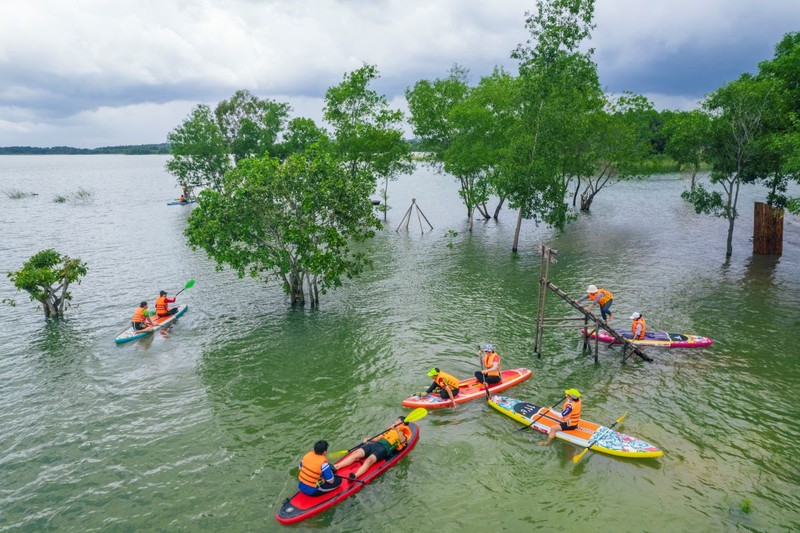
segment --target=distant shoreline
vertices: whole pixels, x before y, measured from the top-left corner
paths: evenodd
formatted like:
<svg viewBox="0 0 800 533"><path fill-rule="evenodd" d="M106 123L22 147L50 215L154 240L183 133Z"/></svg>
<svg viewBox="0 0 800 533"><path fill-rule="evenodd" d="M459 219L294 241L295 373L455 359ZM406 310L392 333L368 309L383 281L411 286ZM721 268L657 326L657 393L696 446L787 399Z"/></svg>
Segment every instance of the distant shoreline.
<svg viewBox="0 0 800 533"><path fill-rule="evenodd" d="M139 155L169 154L170 147L169 143L163 143L159 144L130 145L101 147L92 149L87 149L64 146L58 146L45 148L26 146L18 146L0 147L0 155L81 155L106 154Z"/></svg>

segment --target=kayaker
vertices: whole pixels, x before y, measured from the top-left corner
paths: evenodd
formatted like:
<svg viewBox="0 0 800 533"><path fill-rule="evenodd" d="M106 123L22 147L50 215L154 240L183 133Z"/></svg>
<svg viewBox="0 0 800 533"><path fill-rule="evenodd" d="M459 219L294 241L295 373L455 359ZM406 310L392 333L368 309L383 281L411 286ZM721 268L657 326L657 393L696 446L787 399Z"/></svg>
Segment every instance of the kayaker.
<svg viewBox="0 0 800 533"><path fill-rule="evenodd" d="M168 304L176 302L176 297L170 298L167 297L167 291L161 290L158 297L155 301L156 316L160 317L164 317L168 316L173 315L178 311L178 307L169 308Z"/></svg>
<svg viewBox="0 0 800 533"><path fill-rule="evenodd" d="M581 393L575 388L565 390L566 397L561 414L563 421L559 422L561 431L576 429L580 420L581 408ZM547 445L552 441L559 427L553 427L549 430L547 440L539 442L539 445ZM545 414L551 410L548 408L541 408L540 413Z"/></svg>
<svg viewBox="0 0 800 533"><path fill-rule="evenodd" d="M645 338L646 328L646 323L644 318L639 312L635 312L629 317L632 321L631 332L634 340L640 340Z"/></svg>
<svg viewBox="0 0 800 533"><path fill-rule="evenodd" d="M433 382L428 388L426 392L428 395L438 388L439 388L441 398L445 400L450 399L454 409L456 405L454 397L458 395L460 381L453 376L444 372L441 372L439 368L435 367L428 372L428 376L433 378Z"/></svg>
<svg viewBox="0 0 800 533"><path fill-rule="evenodd" d="M412 435L412 431L405 422L405 417L399 416L388 430L370 440L365 438L362 445L335 464L335 469L339 470L359 460L364 459L363 463L355 473L351 473L349 477L353 479L360 477L376 462L387 459L395 452L403 449Z"/></svg>
<svg viewBox="0 0 800 533"><path fill-rule="evenodd" d="M317 496L330 491L338 487L341 483L341 479L335 477L333 470L327 461L328 442L324 440L320 440L314 444L313 450L309 451L302 459L299 466L300 469L298 477L298 489L305 494L311 496Z"/></svg>
<svg viewBox="0 0 800 533"><path fill-rule="evenodd" d="M184 195L181 195L178 200L179 203L186 203L186 200Z"/></svg>
<svg viewBox="0 0 800 533"><path fill-rule="evenodd" d="M610 312L610 308L613 302L613 295L607 289L599 288L593 284L590 284L587 289L587 294L579 298L576 302L579 303L588 299L592 301L592 303L588 308L584 308L588 311L595 305L599 305L602 318L604 321L613 319L613 314Z"/></svg>
<svg viewBox="0 0 800 533"><path fill-rule="evenodd" d="M134 331L140 331L153 326L151 319L147 315L147 309L148 305L146 301L142 301L135 310L131 321L131 325Z"/></svg>
<svg viewBox="0 0 800 533"><path fill-rule="evenodd" d="M483 366L482 370L474 372L476 379L481 383L495 384L501 382L500 361L500 355L494 351L493 345L489 344L485 344L484 353L482 357Z"/></svg>

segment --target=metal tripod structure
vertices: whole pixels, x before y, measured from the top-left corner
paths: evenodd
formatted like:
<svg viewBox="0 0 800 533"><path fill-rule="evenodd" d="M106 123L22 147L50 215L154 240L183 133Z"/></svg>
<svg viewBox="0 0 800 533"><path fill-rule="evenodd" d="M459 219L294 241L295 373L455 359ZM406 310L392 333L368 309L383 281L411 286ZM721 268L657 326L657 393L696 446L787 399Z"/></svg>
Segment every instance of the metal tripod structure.
<svg viewBox="0 0 800 533"><path fill-rule="evenodd" d="M412 202L410 206L404 215L400 223L396 229L397 233L401 227L407 230L411 217L412 210L416 207L417 216L419 221L421 233L424 233L422 222L423 218L432 231L433 227L428 220L417 204L415 198L412 198Z"/></svg>

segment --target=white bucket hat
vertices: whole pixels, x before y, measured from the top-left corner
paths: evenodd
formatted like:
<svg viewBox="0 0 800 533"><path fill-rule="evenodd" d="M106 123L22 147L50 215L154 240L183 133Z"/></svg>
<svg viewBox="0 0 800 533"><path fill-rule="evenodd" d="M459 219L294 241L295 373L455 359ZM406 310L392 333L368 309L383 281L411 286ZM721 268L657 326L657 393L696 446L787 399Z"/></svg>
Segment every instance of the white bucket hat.
<svg viewBox="0 0 800 533"><path fill-rule="evenodd" d="M587 293L590 294L596 293L598 290L596 286L592 284L590 284L587 289Z"/></svg>
<svg viewBox="0 0 800 533"><path fill-rule="evenodd" d="M641 314L637 312L634 312L629 318L632 320L637 319L641 317Z"/></svg>

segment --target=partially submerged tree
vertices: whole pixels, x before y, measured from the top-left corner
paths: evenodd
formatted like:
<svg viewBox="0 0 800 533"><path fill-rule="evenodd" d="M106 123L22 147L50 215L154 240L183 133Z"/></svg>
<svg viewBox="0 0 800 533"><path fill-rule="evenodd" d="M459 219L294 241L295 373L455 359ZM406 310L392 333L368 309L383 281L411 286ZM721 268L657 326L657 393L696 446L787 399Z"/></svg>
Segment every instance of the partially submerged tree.
<svg viewBox="0 0 800 533"><path fill-rule="evenodd" d="M390 108L386 98L369 87L380 75L374 65L365 65L347 74L339 85L329 88L325 94L324 118L333 128L333 148L338 159L342 161L351 179L361 179L359 175L365 176L375 184L375 189L381 183L382 208L386 220L389 181L413 169L410 146L404 141L402 128L403 112Z"/></svg>
<svg viewBox="0 0 800 533"><path fill-rule="evenodd" d="M344 278L354 277L370 264L364 252L356 250L352 245L372 237L380 224L374 213L369 197L374 183L366 174L356 174L355 180L321 142L301 152L290 154L283 163L276 158L249 158L241 161L237 168L226 175L225 192L203 191L198 200L199 207L192 212L186 232L190 245L203 248L220 266L229 265L242 278L245 274L265 280L280 279L293 304L303 304L308 298L313 306L318 304L320 292L325 293L327 289L340 286Z"/></svg>
<svg viewBox="0 0 800 533"><path fill-rule="evenodd" d="M703 107L711 116L709 143L705 158L713 165L710 177L711 184L722 186L723 193L707 189L701 184L693 191L684 191L682 197L694 205L696 211L728 220L728 230L726 248L726 257L732 256L732 243L735 221L738 216L738 200L741 184L753 178L748 178L763 153L763 145L758 141L769 130L770 124L780 119L780 86L775 80L755 78L746 73L737 80L727 84L710 94L703 103Z"/></svg>
<svg viewBox="0 0 800 533"><path fill-rule="evenodd" d="M709 115L700 110L695 110L686 112L675 112L669 115L665 122L662 130L666 139L664 150L666 154L677 162L682 169L687 169L690 174L690 190L694 192L696 176L700 168L708 142L710 121Z"/></svg>
<svg viewBox="0 0 800 533"><path fill-rule="evenodd" d="M52 249L46 249L37 253L24 263L21 269L7 274L11 281L18 290L23 290L29 293L31 301L37 301L41 303L46 318L56 318L63 317L64 311L72 297L68 289L70 284L76 282L80 285L81 277L85 276L88 270L86 264L79 259L60 254Z"/></svg>
<svg viewBox="0 0 800 533"><path fill-rule="evenodd" d="M166 170L177 177L179 185L189 190L199 187L208 187L218 191L222 190L224 175L232 166L228 148L221 130L210 107L202 104L195 107L181 125L168 134L172 159L167 162Z"/></svg>

